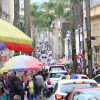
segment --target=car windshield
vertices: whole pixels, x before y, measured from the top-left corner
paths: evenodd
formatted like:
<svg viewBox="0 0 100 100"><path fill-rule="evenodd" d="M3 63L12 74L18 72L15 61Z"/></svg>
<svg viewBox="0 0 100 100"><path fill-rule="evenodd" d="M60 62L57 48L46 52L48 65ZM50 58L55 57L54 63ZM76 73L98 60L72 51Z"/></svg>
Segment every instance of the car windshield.
<svg viewBox="0 0 100 100"><path fill-rule="evenodd" d="M86 83L82 84L62 84L60 87L60 91L63 93L67 93L71 92L72 89L80 87L97 87L97 84L95 83Z"/></svg>
<svg viewBox="0 0 100 100"><path fill-rule="evenodd" d="M76 91L73 96L73 99L71 100L95 100L90 98L96 97L94 98L99 97L100 97L100 89L94 89L92 90L86 90Z"/></svg>
<svg viewBox="0 0 100 100"><path fill-rule="evenodd" d="M50 73L50 77L48 78L61 78L65 76L66 75L68 74L66 73Z"/></svg>
<svg viewBox="0 0 100 100"><path fill-rule="evenodd" d="M98 83L100 82L100 76L97 76L97 77L93 79Z"/></svg>
<svg viewBox="0 0 100 100"><path fill-rule="evenodd" d="M52 70L54 71L59 70L64 70L64 67L62 66L51 66L49 70L49 71L53 71Z"/></svg>

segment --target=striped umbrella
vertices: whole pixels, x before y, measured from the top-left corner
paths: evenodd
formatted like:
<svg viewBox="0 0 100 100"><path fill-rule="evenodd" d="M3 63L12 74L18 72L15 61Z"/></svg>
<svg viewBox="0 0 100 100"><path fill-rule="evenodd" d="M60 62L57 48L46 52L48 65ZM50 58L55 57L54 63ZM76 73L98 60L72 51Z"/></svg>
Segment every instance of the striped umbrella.
<svg viewBox="0 0 100 100"><path fill-rule="evenodd" d="M13 71L19 71L32 70L39 70L42 68L40 66L43 64L35 58L31 56L21 55L20 56L16 56L12 58L6 62L3 68L1 68L0 72L4 72Z"/></svg>

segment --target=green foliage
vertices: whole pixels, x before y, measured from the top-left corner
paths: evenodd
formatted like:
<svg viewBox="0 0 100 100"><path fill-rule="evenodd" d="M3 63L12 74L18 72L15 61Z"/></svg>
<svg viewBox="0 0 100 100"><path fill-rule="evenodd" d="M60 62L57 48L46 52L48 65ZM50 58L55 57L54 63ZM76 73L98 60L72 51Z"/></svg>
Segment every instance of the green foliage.
<svg viewBox="0 0 100 100"><path fill-rule="evenodd" d="M63 11L65 10L65 8L69 7L69 3L68 0L49 0L49 2L45 2L40 5L39 5L36 3L31 4L31 16L33 17L33 21L35 26L36 27L40 29L44 29L43 30L47 29L51 31L53 31L53 27L51 27L52 22L53 22L56 17L60 18L61 16L64 20L68 20L69 22L70 17L70 13L68 12Z"/></svg>

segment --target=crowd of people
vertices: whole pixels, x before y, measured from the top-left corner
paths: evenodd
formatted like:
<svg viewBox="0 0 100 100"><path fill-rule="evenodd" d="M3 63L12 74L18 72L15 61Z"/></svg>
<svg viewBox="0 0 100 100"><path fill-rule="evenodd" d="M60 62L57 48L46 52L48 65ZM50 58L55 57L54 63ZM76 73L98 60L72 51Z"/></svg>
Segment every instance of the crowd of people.
<svg viewBox="0 0 100 100"><path fill-rule="evenodd" d="M24 96L27 95L27 99L30 100L37 100L37 98L43 98L44 94L44 88L45 84L44 80L45 80L47 75L46 70L43 74L41 71L35 71L35 72L34 74L32 70L30 74L29 73L28 75L26 70L23 75L18 77L17 76L15 72L1 73L0 74L0 100L24 100ZM4 94L6 94L6 97L4 97Z"/></svg>
<svg viewBox="0 0 100 100"><path fill-rule="evenodd" d="M27 95L28 100L37 100L37 98L41 98L45 97L45 95L44 91L46 88L46 84L45 80L46 80L48 75L48 71L46 70L42 71L30 71L32 72L28 74L27 71L24 71L24 74L22 76L18 76L17 77L16 72L0 73L0 100L24 100L24 96ZM73 72L73 69L69 69L71 68L66 67L66 71L67 69L69 76L70 74L70 79L76 79L76 75L74 74L84 74L86 73L87 75L88 77L88 66L86 67L86 71L85 73L85 69L84 68L80 68L80 65L77 69L76 73ZM93 69L92 67L93 77L94 77L98 74L100 74L100 67L99 67L96 65L94 65Z"/></svg>

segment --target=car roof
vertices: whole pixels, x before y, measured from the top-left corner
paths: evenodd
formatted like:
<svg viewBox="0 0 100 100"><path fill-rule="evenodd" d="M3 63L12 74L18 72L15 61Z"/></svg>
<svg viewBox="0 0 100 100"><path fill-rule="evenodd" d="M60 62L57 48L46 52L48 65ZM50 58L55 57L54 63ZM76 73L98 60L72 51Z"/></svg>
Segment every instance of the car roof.
<svg viewBox="0 0 100 100"><path fill-rule="evenodd" d="M59 70L55 71L51 71L48 73L58 73L62 72L63 74L63 72L67 73L67 71L62 70Z"/></svg>
<svg viewBox="0 0 100 100"><path fill-rule="evenodd" d="M77 87L79 88L75 88L71 91L75 90L74 91L84 90L88 90L99 89L100 91L100 87Z"/></svg>
<svg viewBox="0 0 100 100"><path fill-rule="evenodd" d="M94 80L90 79L62 79L64 80L60 80L59 79L58 84L63 84L76 82L80 82L81 81L87 83L96 83L96 84L98 83Z"/></svg>
<svg viewBox="0 0 100 100"><path fill-rule="evenodd" d="M86 76L87 78L87 75L80 74L76 74L76 76Z"/></svg>

